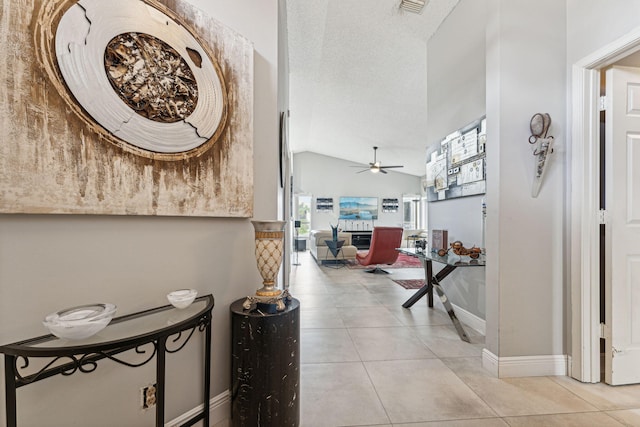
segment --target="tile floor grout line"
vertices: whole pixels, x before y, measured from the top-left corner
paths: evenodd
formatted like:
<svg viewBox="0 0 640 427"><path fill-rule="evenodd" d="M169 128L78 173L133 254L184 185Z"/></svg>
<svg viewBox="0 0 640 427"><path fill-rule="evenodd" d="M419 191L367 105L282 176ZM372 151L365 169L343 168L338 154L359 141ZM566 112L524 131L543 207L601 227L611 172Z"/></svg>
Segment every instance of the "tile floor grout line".
<svg viewBox="0 0 640 427"><path fill-rule="evenodd" d="M389 424L393 425L394 423L391 418L388 411L387 407L385 406L383 401L373 380L371 377L369 370L368 370L365 362L363 361L362 363L368 378L374 391L379 402L384 411L388 421L389 421Z"/></svg>
<svg viewBox="0 0 640 427"><path fill-rule="evenodd" d="M559 382L554 380L554 376L547 376L547 378L548 378L556 384L575 396L580 399L584 401L588 404L598 409L598 411L599 411L603 412L607 410L600 408L593 403L590 402L585 399L570 388ZM615 408L617 409L612 409L615 410L620 410L620 408ZM566 376L570 379L572 377ZM594 384L600 384L598 383L591 383ZM627 408L630 409L636 409L634 408Z"/></svg>
<svg viewBox="0 0 640 427"><path fill-rule="evenodd" d="M438 358L453 374L455 376L475 395L496 415L496 418L501 418L505 416L499 414L495 408L488 402L467 383L457 372L452 369L445 363L444 358L438 357ZM480 357L474 357L477 358L482 358Z"/></svg>
<svg viewBox="0 0 640 427"><path fill-rule="evenodd" d="M453 363L452 367L463 366L469 363L474 370L479 369L473 361L481 360L481 355L464 355L467 350L476 351L471 348L462 348L458 351L458 345L453 345L452 351L444 350L438 343L440 339L451 340L444 331L453 327L445 323L439 323L439 316L426 315L420 304L421 311L413 315L404 316L398 309L401 303L393 303L403 297L402 293L389 292L384 288L395 289L400 287L391 281L393 277L386 277L381 280L376 278L374 282L368 282L362 276L357 274L358 270L350 271L346 269L328 274L320 267L309 266L310 273L303 273L299 268L297 278L292 278L292 295L296 297L295 290L300 288L300 295L311 295L308 300L322 301L323 295L339 296L336 298L326 298L327 306L308 307L301 303L301 311L307 308L312 315L310 321L319 322L315 327L307 328L300 328L309 331L323 331L330 336L335 330L346 330L359 361L341 362L319 362L300 364L306 366L325 365L328 373L335 368L330 367L342 364L350 364L362 366L366 372L366 381L372 387L371 402L377 401L376 405L380 405L380 417L384 413L388 420L386 424L391 425L390 412L393 413L394 404L388 408L382 402L379 387L385 384L374 385L371 373L367 366L372 367L376 363L417 361L430 360L438 360L442 363L448 359ZM633 401L637 397L633 394L628 398L622 393L622 398L610 397L610 395L591 394L587 385L585 389L585 394L581 392L582 388L571 387L567 382L557 380L553 377L545 377L559 387L557 389L558 396L567 396L572 402L576 402L576 406L567 404L535 407L529 408L535 411L540 410L544 413L513 415L499 415L496 409L488 402L492 401L497 408L501 408L504 404L501 399L496 400L483 393L482 382L475 384L473 378L469 378L469 384L464 379L464 371L456 370L449 368L455 377L459 381L477 397L494 416L490 416L474 418L454 418L450 420L471 420L476 419L499 420L506 425L520 425L533 417L549 417L551 423L554 417L563 416L574 417L578 420L583 419L591 414L601 420L599 413L605 415L607 420L624 424L625 422L608 413L620 412L620 417L629 416L623 412L636 409L640 414L640 405L635 405ZM419 343L434 355L429 358L416 358L417 352L411 359L398 359L391 355L379 360L363 361L363 351L368 351L375 358L375 346L377 341L373 342L371 350L366 347L358 348L355 344L356 331L362 331L363 337L369 336L368 330L392 331L395 329L403 329L411 332L411 335L417 336L418 341L411 343L409 338L403 337L413 347ZM384 310L392 315L389 319L399 321L401 325L384 325L378 326L370 325L364 322L350 326L344 321L347 317L358 320L358 314L347 316L352 309L348 305L339 308L336 304L340 301L340 295L344 295L342 302L348 302L350 293L365 296L373 301L377 301L380 305L357 307L363 310L363 313L367 311ZM332 309L330 316L338 315L343 324L338 327L322 327L323 310ZM336 419L335 426L341 425L346 426L385 425L385 423L377 424L358 423L356 419L350 418ZM326 425L320 418L317 424L313 424L314 420L301 417L301 425ZM421 421L403 423L408 426L413 424L420 425L430 422L428 418L416 418ZM515 399L510 405L504 407L509 412L520 407L514 405ZM438 347L440 355L432 351L427 340ZM525 383L520 388L527 396L530 388ZM614 405L613 409L599 409L608 405ZM404 279L409 278L410 274L396 276ZM584 425L595 425L589 423L589 418L585 418ZM597 388L598 393L602 390L606 391L610 389ZM468 362L461 362L463 359L474 359ZM475 342L476 346L482 346L481 342ZM303 284L296 286L297 279ZM487 401L481 397L480 393L487 398ZM455 416L459 413L453 413L448 416ZM428 335L431 330L436 334ZM384 336L386 332L381 332L380 336ZM405 351L403 347L399 347L400 351ZM555 400L555 396L546 396ZM303 264L306 258L301 257ZM376 337L373 331L370 336ZM404 353L396 353L402 357ZM452 352L453 356L445 355ZM624 401L624 405L617 404ZM442 331L442 338L440 333L436 331ZM317 344L322 346L322 341ZM477 334L481 338L483 334ZM364 374L361 381L365 379Z"/></svg>
<svg viewBox="0 0 640 427"><path fill-rule="evenodd" d="M350 328L345 327L347 333L355 350L358 355L360 362L363 363L363 368L364 366L364 362L363 357L361 353L358 349L358 347L356 344L350 331ZM365 369L366 371L366 366Z"/></svg>
<svg viewBox="0 0 640 427"><path fill-rule="evenodd" d="M526 415L517 415L501 416L502 418L519 418L542 417L562 415L591 415L595 413L600 413L615 421L619 423L623 426L627 425L622 422L611 416L604 411L597 410L599 411L590 411L568 412L560 412L546 413ZM511 426L511 424L505 419L505 421Z"/></svg>

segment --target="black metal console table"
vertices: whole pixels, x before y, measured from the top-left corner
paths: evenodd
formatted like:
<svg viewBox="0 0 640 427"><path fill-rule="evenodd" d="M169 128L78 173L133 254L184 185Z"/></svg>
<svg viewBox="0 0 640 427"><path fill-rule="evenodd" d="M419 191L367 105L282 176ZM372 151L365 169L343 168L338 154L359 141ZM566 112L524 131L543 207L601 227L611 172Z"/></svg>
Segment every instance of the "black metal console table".
<svg viewBox="0 0 640 427"><path fill-rule="evenodd" d="M204 425L209 425L211 336L211 323L214 298L209 294L198 298L189 307L179 310L170 305L163 306L119 317L114 318L106 328L94 336L78 341L60 339L52 335L46 335L0 346L0 353L4 353L5 365L6 414L6 423L8 427L17 426L16 389L59 374L67 377L77 372L88 373L95 371L100 360L107 359L129 367L138 367L146 364L156 357L156 426L164 426L165 394L165 370L166 354L179 352L192 337L195 331L204 332L204 369L203 410L184 423L183 426L191 426L202 419ZM135 350L137 357L144 356L144 361L128 362L119 355L129 350ZM38 370L29 368L31 358L47 358L45 366Z"/></svg>
<svg viewBox="0 0 640 427"><path fill-rule="evenodd" d="M454 270L459 267L485 266L485 258L483 254L477 259L472 259L468 256L460 256L453 254L441 256L427 248L423 250L419 250L414 248L397 248L399 252L418 258L422 263L425 273L425 284L412 296L406 302L401 305L407 309L414 305L417 301L426 295L428 299L428 306L433 308L433 293L434 287L439 297L460 337L463 341L470 342L469 338L456 315L448 297L439 283ZM434 276L432 263L434 261L446 265Z"/></svg>

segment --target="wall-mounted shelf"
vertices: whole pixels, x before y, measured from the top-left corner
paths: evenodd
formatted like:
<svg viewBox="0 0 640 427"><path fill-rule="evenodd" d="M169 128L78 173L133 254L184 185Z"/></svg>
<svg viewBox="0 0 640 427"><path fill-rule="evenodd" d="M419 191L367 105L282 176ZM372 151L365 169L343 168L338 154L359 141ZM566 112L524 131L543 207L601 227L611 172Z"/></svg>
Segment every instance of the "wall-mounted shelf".
<svg viewBox="0 0 640 427"><path fill-rule="evenodd" d="M0 353L4 354L5 363L6 417L6 426L13 427L17 426L17 410L16 389L35 383L57 375L69 376L77 372L90 373L98 369L98 362L107 359L125 366L134 368L145 365L156 357L156 427L164 426L165 392L165 362L167 353L175 353L181 350L196 332L204 332L205 345L203 381L204 385L203 410L186 421L183 425L192 425L202 419L204 426L209 424L211 338L211 321L214 301L211 294L197 298L189 307L179 310L170 305L163 306L115 318L110 323L107 327L96 335L85 339L76 341L62 340L52 335L46 335L0 346ZM32 365L45 367L40 369L30 367L30 359L38 359L43 361ZM133 362L125 360L128 351L134 351ZM141 354L145 360L140 361Z"/></svg>

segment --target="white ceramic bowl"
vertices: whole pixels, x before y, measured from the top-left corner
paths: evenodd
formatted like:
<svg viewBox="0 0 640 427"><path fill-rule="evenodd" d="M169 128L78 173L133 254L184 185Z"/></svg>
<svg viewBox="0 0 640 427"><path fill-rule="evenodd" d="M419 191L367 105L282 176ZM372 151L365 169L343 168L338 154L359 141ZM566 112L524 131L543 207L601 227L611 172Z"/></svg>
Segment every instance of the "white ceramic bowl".
<svg viewBox="0 0 640 427"><path fill-rule="evenodd" d="M197 295L197 291L193 289L181 289L169 293L167 296L168 301L175 307L179 309L185 308L192 304L195 299Z"/></svg>
<svg viewBox="0 0 640 427"><path fill-rule="evenodd" d="M114 304L91 304L66 309L47 315L42 323L46 326L52 334L60 338L75 340L87 338L97 333L106 327L115 315L117 308Z"/></svg>

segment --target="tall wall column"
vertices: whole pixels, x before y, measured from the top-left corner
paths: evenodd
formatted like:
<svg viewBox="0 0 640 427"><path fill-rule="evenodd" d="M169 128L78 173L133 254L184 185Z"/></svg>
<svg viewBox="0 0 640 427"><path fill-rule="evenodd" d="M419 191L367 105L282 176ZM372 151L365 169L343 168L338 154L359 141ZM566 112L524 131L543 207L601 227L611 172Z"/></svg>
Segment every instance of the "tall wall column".
<svg viewBox="0 0 640 427"><path fill-rule="evenodd" d="M564 343L565 319L564 285L565 253L563 239L565 208L565 173L566 85L566 5L564 1L546 0L535 2L520 0L488 0L486 42L487 179L487 202L486 243L488 258L486 273L487 301L486 349L499 359L505 357L554 356L566 354ZM531 194L534 171L534 157L528 139L531 133L529 126L532 115L539 112L550 114L553 121L549 134L554 136L556 144L539 194L535 199Z"/></svg>

